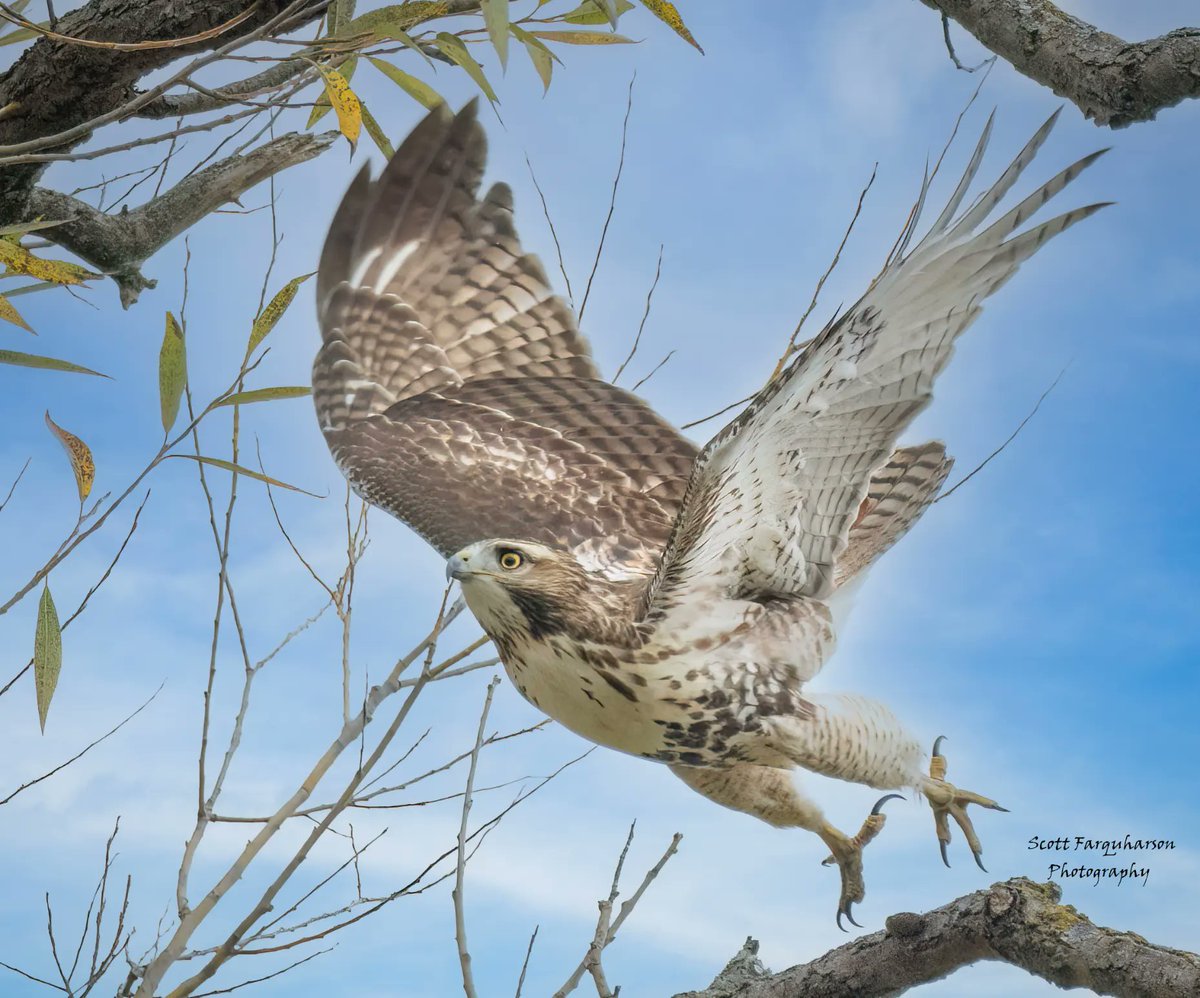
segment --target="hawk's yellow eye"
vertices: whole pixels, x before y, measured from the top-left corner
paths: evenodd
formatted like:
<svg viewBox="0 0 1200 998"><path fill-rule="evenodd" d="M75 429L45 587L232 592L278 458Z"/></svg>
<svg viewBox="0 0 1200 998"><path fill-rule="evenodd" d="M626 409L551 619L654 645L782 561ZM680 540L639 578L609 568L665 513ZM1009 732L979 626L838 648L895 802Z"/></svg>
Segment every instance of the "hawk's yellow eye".
<svg viewBox="0 0 1200 998"><path fill-rule="evenodd" d="M498 561L501 568L507 571L512 571L517 569L523 564L524 560L523 556L518 552L514 550L506 550L500 554Z"/></svg>

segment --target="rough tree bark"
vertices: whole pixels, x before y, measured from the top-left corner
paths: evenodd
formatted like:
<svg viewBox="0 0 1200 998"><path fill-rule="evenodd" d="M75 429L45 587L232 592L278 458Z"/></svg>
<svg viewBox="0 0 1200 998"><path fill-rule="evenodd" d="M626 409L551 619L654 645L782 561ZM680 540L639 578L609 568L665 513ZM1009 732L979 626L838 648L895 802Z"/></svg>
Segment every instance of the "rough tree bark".
<svg viewBox="0 0 1200 998"><path fill-rule="evenodd" d="M1200 27L1184 27L1146 41L1131 43L1066 13L1047 0L922 0L924 4L959 24L988 49L1012 64L1015 69L1075 104L1084 115L1100 125L1116 127L1153 119L1159 111L1200 95Z"/></svg>
<svg viewBox="0 0 1200 998"><path fill-rule="evenodd" d="M883 998L944 977L963 967L985 959L1005 961L1060 987L1087 987L1097 994L1141 998L1200 994L1200 955L1154 945L1138 935L1098 926L1070 905L1061 905L1058 885L1015 878L958 899L926 914L900 913L887 918L885 930L859 938L809 963L771 975L757 959L758 944L751 938L708 988L675 998Z"/></svg>

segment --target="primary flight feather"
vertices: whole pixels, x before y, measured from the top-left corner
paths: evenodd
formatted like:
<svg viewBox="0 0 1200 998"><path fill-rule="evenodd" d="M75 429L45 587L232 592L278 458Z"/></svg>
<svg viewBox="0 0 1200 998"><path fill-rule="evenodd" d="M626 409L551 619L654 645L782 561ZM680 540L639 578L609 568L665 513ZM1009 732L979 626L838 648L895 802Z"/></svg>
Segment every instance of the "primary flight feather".
<svg viewBox="0 0 1200 998"><path fill-rule="evenodd" d="M945 757L927 755L886 706L862 696L812 693L804 688L834 650L832 598L912 526L945 481L951 462L940 442L897 449L897 438L931 397L932 384L985 301L1044 243L1102 206L1080 207L1025 229L1028 218L1100 155L1075 162L995 221L987 222L1047 138L1056 116L1045 123L991 188L960 212L988 144L991 120L946 208L911 250L919 208L887 265L860 300L829 326L700 451L635 395L602 380L568 305L553 293L539 260L522 249L514 227L511 191L498 183L479 198L487 144L473 102L456 115L440 106L415 128L376 180L361 171L336 212L320 261L317 291L322 343L313 367L314 400L321 429L341 470L361 497L405 521L440 551L521 694L564 725L599 744L665 763L688 785L714 801L774 824L807 828L823 838L842 874L838 922L864 894L861 852L884 822L878 804L853 837L834 828L792 778L796 767L882 789L914 788L933 806L943 857L954 817L978 861L981 850L965 806L998 804L945 782Z"/></svg>

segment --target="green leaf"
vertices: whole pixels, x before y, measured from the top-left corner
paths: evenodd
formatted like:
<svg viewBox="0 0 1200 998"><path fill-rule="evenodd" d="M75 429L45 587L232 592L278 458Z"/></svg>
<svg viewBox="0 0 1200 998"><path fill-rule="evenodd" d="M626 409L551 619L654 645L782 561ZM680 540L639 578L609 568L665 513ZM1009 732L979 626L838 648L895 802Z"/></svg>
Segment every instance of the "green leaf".
<svg viewBox="0 0 1200 998"><path fill-rule="evenodd" d="M387 62L373 57L367 57L373 65L412 97L427 108L431 110L440 104L444 103L444 98L435 90L423 81Z"/></svg>
<svg viewBox="0 0 1200 998"><path fill-rule="evenodd" d="M192 460L202 464L212 466L274 486L301 493L316 498L324 498L316 494L273 478L264 474L226 460L190 454L170 454L168 457Z"/></svg>
<svg viewBox="0 0 1200 998"><path fill-rule="evenodd" d="M186 380L186 350L183 332L173 314L169 310L166 314L165 327L159 358L159 382L161 417L164 432L169 432L176 421Z"/></svg>
<svg viewBox="0 0 1200 998"><path fill-rule="evenodd" d="M308 273L291 280L277 293L254 321L248 342L246 353L247 358L273 329L295 297L301 284L314 275Z"/></svg>
<svg viewBox="0 0 1200 998"><path fill-rule="evenodd" d="M0 227L0 237L26 233L40 230L64 224L69 219L60 219L56 220L39 220Z"/></svg>
<svg viewBox="0 0 1200 998"><path fill-rule="evenodd" d="M64 360L14 351L0 350L0 363L27 367L93 375L107 378L108 376L101 373Z"/></svg>
<svg viewBox="0 0 1200 998"><path fill-rule="evenodd" d="M540 38L559 43L582 45L637 44L638 42L625 36L608 32L582 30L584 31L536 31L531 33Z"/></svg>
<svg viewBox="0 0 1200 998"><path fill-rule="evenodd" d="M60 286L52 282L40 282L6 290L4 292L5 297L10 298L20 295L56 288ZM16 277L20 275L5 274L0 277Z"/></svg>
<svg viewBox="0 0 1200 998"><path fill-rule="evenodd" d="M327 34L332 36L337 34L344 26L352 22L357 0L332 0L328 8L327 19Z"/></svg>
<svg viewBox="0 0 1200 998"><path fill-rule="evenodd" d="M496 94L487 80L479 63L471 56L463 42L455 35L445 32L439 32L433 42L440 51L463 69L479 87L484 94L494 103L498 101Z"/></svg>
<svg viewBox="0 0 1200 998"><path fill-rule="evenodd" d="M554 62L562 61L539 39L515 24L511 24L510 29L514 35L524 46L544 86L544 92L548 90L551 80Z"/></svg>
<svg viewBox="0 0 1200 998"><path fill-rule="evenodd" d="M486 27L490 38L499 58L502 67L506 68L508 55L508 34L509 16L508 12L509 0L481 0L481 7Z"/></svg>
<svg viewBox="0 0 1200 998"><path fill-rule="evenodd" d="M430 57L411 37L405 29L411 27L415 22L411 11L405 9L415 5L411 4L393 5L366 12L344 26L336 38L345 41L366 37L382 40L397 40L412 50L428 64L432 64Z"/></svg>
<svg viewBox="0 0 1200 998"><path fill-rule="evenodd" d="M562 16L561 21L568 23L580 25L615 24L606 11L596 0L585 0L576 9ZM629 0L617 0L616 9L617 17L629 10L635 5Z"/></svg>
<svg viewBox="0 0 1200 998"><path fill-rule="evenodd" d="M40 727L43 732L51 700L55 691L61 670L62 659L61 628L55 606L46 582L39 602L35 634L33 659L35 690Z"/></svg>
<svg viewBox="0 0 1200 998"><path fill-rule="evenodd" d="M658 18L672 28L677 34L703 54L704 50L692 35L684 23L675 5L667 0L641 0L643 6Z"/></svg>
<svg viewBox="0 0 1200 998"><path fill-rule="evenodd" d="M360 103L360 108L363 124L367 132L386 159L390 160L394 153L394 148L373 115L369 111L365 104Z"/></svg>
<svg viewBox="0 0 1200 998"><path fill-rule="evenodd" d="M234 405L242 405L265 401L303 397L311 395L312 388L305 386L279 386L238 392L224 397L213 403L211 408Z"/></svg>

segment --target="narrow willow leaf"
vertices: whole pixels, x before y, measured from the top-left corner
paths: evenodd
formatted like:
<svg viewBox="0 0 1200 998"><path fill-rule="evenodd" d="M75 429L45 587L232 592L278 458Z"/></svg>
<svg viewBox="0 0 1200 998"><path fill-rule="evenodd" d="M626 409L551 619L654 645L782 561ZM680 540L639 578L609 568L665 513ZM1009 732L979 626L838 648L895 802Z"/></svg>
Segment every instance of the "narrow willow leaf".
<svg viewBox="0 0 1200 998"><path fill-rule="evenodd" d="M515 37L523 44L544 86L544 92L549 90L554 62L561 62L555 54L539 39L515 24L511 24L510 29Z"/></svg>
<svg viewBox="0 0 1200 998"><path fill-rule="evenodd" d="M39 602L35 632L33 661L36 698L40 727L43 732L50 704L60 675L62 661L61 628L55 606L47 582L44 586Z"/></svg>
<svg viewBox="0 0 1200 998"><path fill-rule="evenodd" d="M432 64L430 57L410 36L406 29L419 22L408 8L420 5L414 4L402 4L389 6L366 12L344 26L337 36L337 40L351 40L361 38L372 38L378 40L397 40L413 51L428 64Z"/></svg>
<svg viewBox="0 0 1200 998"><path fill-rule="evenodd" d="M10 33L0 36L0 46L4 46L19 43L40 37L41 33L32 29L26 28L22 28ZM49 21L39 22L39 27L44 29L49 28Z"/></svg>
<svg viewBox="0 0 1200 998"><path fill-rule="evenodd" d="M224 397L213 403L212 408L224 406L249 404L258 402L311 396L311 388L306 386L281 386L244 391L232 394Z"/></svg>
<svg viewBox="0 0 1200 998"><path fill-rule="evenodd" d="M667 0L641 0L644 7L674 30L677 34L703 54L704 51L684 23L675 5Z"/></svg>
<svg viewBox="0 0 1200 998"><path fill-rule="evenodd" d="M325 92L337 115L340 130L350 144L352 151L356 147L362 125L361 105L358 98L351 89L345 77L332 67L317 65L325 83Z"/></svg>
<svg viewBox="0 0 1200 998"><path fill-rule="evenodd" d="M332 108L327 91L315 102L305 126L308 130L316 125ZM357 67L358 55L352 55L336 68L348 85Z"/></svg>
<svg viewBox="0 0 1200 998"><path fill-rule="evenodd" d="M582 31L536 31L531 33L540 38L550 41L569 44L582 45L637 44L634 40L622 35L608 32L580 30Z"/></svg>
<svg viewBox="0 0 1200 998"><path fill-rule="evenodd" d="M315 498L323 498L318 495L296 486L281 481L226 460L190 454L172 454L168 457L187 459L215 467L262 482L269 485L305 494Z"/></svg>
<svg viewBox="0 0 1200 998"><path fill-rule="evenodd" d="M4 226L0 227L0 237L23 234L64 224L68 220L64 219L52 220L40 220Z"/></svg>
<svg viewBox="0 0 1200 998"><path fill-rule="evenodd" d="M246 350L246 357L250 355L275 326L295 297L301 284L314 275L310 273L293 279L280 289L254 321Z"/></svg>
<svg viewBox="0 0 1200 998"><path fill-rule="evenodd" d="M4 295L0 295L0 318L23 328L32 333L32 329L18 311Z"/></svg>
<svg viewBox="0 0 1200 998"><path fill-rule="evenodd" d="M508 12L509 0L481 0L481 7L486 27L491 41L497 53L502 67L506 68L508 55L508 34L509 16Z"/></svg>
<svg viewBox="0 0 1200 998"><path fill-rule="evenodd" d="M94 461L90 448L78 437L56 424L47 410L44 417L47 426L60 442L68 456L76 482L78 495L81 504L86 500L92 489L96 472Z"/></svg>
<svg viewBox="0 0 1200 998"><path fill-rule="evenodd" d="M361 108L364 126L369 135L386 159L390 160L394 153L394 148L373 115L369 111L365 104L361 104Z"/></svg>
<svg viewBox="0 0 1200 998"><path fill-rule="evenodd" d="M439 32L433 42L441 52L457 64L468 74L489 100L495 103L498 99L490 84L487 80L479 63L470 55L465 44L455 35L445 32Z"/></svg>
<svg viewBox="0 0 1200 998"><path fill-rule="evenodd" d="M560 20L567 23L581 25L614 24L606 10L595 0L585 0L577 8L562 16ZM616 7L616 13L617 17L629 10L635 5L629 0L617 0Z"/></svg>
<svg viewBox="0 0 1200 998"><path fill-rule="evenodd" d="M37 257L24 247L0 238L0 262L6 265L10 273L24 274L61 285L78 285L87 280L102 277L79 265L59 260L47 260Z"/></svg>
<svg viewBox="0 0 1200 998"><path fill-rule="evenodd" d="M107 378L108 376L101 373L61 359L6 350L0 350L0 363L27 367L93 375Z"/></svg>
<svg viewBox="0 0 1200 998"><path fill-rule="evenodd" d="M372 65L387 76L412 97L427 108L432 109L445 101L443 97L435 90L423 81L409 74L388 62L372 57L368 57Z"/></svg>
<svg viewBox="0 0 1200 998"><path fill-rule="evenodd" d="M17 296L55 288L59 286L51 282L38 282L10 289L4 291L4 295L8 298L16 297ZM0 277L7 276L13 275L0 275Z"/></svg>
<svg viewBox="0 0 1200 998"><path fill-rule="evenodd" d="M332 36L336 35L344 26L353 20L356 0L333 0L328 9L327 18L327 33Z"/></svg>
<svg viewBox="0 0 1200 998"><path fill-rule="evenodd" d="M186 350L183 331L173 315L169 310L166 314L164 335L159 355L159 382L161 417L164 432L169 432L177 418L186 381Z"/></svg>

